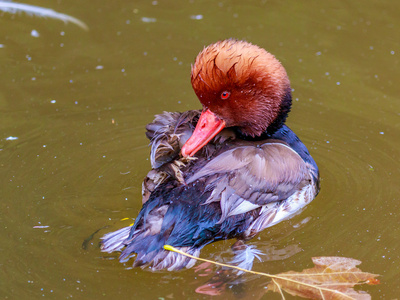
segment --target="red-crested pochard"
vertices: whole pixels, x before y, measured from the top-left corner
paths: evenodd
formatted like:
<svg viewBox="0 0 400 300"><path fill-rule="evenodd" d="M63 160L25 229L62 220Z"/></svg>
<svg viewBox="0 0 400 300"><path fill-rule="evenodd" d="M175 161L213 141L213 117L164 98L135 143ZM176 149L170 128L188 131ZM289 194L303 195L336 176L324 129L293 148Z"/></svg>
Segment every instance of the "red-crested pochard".
<svg viewBox="0 0 400 300"><path fill-rule="evenodd" d="M193 266L195 261L182 255L164 250L163 246L168 244L197 257L204 246L218 240L235 238L240 241L248 240L264 229L276 224L297 212L314 199L319 190L319 174L318 167L305 146L291 129L284 124L292 103L290 83L285 70L279 61L265 50L248 42L229 39L208 46L201 51L192 67L191 80L193 88L203 107L202 111L193 110L182 113L164 113L156 116L154 121L146 127L151 146L151 169L143 183L143 206L133 225L105 235L100 246L104 252L121 251L120 261L125 261L137 254L133 266L149 267L154 270L166 269L171 271ZM253 255L243 255L234 262L240 262L243 267L250 268L257 251L253 251Z"/></svg>

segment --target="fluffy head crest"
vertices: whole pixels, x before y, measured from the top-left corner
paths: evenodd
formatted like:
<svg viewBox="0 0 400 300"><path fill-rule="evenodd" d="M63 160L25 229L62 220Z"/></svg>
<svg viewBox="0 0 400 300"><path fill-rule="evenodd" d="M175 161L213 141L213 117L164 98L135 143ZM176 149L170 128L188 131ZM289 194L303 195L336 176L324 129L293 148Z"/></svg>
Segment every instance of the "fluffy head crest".
<svg viewBox="0 0 400 300"><path fill-rule="evenodd" d="M243 133L253 136L260 135L264 131L280 117L284 121L289 110L291 102L290 83L285 70L279 61L271 54L262 48L247 42L229 39L205 47L198 55L192 68L191 80L193 88L203 106L209 109L226 121L227 126L237 126ZM224 96L228 95L229 99Z"/></svg>

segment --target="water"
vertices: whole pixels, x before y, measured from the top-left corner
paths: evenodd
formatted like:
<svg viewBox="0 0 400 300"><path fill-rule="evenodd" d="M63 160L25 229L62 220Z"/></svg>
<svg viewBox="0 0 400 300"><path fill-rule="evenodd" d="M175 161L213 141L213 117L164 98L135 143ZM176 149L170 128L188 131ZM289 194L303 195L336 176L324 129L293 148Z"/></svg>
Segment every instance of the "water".
<svg viewBox="0 0 400 300"><path fill-rule="evenodd" d="M376 2L368 0L361 5L344 1L319 2L277 1L217 2L177 1L97 1L95 5L79 1L32 2L78 18L89 26L89 31L56 20L9 14L0 14L0 162L1 172L0 209L0 296L5 299L91 299L119 297L150 299L186 299L209 298L194 291L208 280L192 270L156 274L120 264L113 255L104 255L98 248L99 237L106 232L128 225L132 220L120 221L124 218L134 218L141 206L141 181L149 169L147 142L143 128L157 113L201 108L190 86L190 65L203 46L228 37L244 39L264 47L279 58L288 71L294 91L294 106L287 123L308 147L319 166L322 178L321 194L301 214L262 233L250 242L269 255L264 262L257 262L253 269L274 273L311 267L311 257L338 255L362 260L361 270L381 274L382 285L364 287L374 298L395 299L400 293L397 276L400 263L399 169L400 150L399 57L399 4L389 1ZM222 297L258 298L264 294L265 280L249 278L242 291L229 292ZM223 260L229 259L231 241L224 241L205 247L201 257ZM280 298L268 293L263 298Z"/></svg>

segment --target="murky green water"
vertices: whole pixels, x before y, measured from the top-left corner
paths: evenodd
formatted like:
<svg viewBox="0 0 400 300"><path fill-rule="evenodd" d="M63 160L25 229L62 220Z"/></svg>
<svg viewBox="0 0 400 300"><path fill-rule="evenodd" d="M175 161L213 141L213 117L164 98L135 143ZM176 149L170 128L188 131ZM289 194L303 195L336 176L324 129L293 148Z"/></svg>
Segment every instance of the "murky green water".
<svg viewBox="0 0 400 300"><path fill-rule="evenodd" d="M91 28L87 33L74 24L22 15L0 14L0 177L2 184L0 191L0 297L7 299L92 299L117 297L144 299L185 299L208 298L194 291L208 280L191 270L172 273L154 273L133 269L100 252L97 244L101 235L126 225L122 218L136 216L141 206L141 181L149 169L147 141L144 134L144 127L156 113L201 108L190 86L190 65L203 46L224 38L235 37L256 43L276 55L285 66L291 79L295 101L288 123L309 148L320 168L322 179L322 193L301 214L264 232L250 243L269 255L253 266L255 270L276 273L310 267L312 256L345 256L362 260L362 270L381 274L382 285L364 287L374 298L393 299L400 295L398 280L400 260L400 173L400 90L399 79L400 1L365 1L361 4L349 1L218 1L97 1L93 3L78 1L51 2L32 0L30 4L46 6L81 19ZM216 259L229 258L230 240L207 246L201 257ZM251 299L262 295L265 281L257 279L246 282L240 297ZM265 294L264 298L280 299L277 295ZM110 226L103 229L88 240L91 235L103 226ZM233 298L235 293L230 292L222 297Z"/></svg>

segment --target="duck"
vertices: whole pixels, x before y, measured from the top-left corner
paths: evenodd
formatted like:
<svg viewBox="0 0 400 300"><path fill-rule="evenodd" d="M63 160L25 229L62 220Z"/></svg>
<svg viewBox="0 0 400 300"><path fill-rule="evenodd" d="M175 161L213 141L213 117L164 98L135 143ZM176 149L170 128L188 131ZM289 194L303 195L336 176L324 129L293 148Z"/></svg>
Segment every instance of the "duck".
<svg viewBox="0 0 400 300"><path fill-rule="evenodd" d="M191 83L194 91L202 105L202 109L183 112L165 112L155 116L154 121L146 126L146 135L150 142L150 160L152 169L148 173L142 184L142 207L133 225L105 234L101 241L101 251L109 253L119 252L119 260L124 263L133 258L132 267L148 268L153 271L163 270L174 271L194 266L196 259L163 249L163 245L170 245L186 253L198 258L203 247L216 241L231 239L236 239L235 264L249 269L260 252L252 246L246 247L246 243L262 231L298 213L315 198L319 191L319 169L306 147L297 136L285 123L292 104L291 87L286 71L278 59L263 48L243 40L228 39L219 41L204 48L197 56L191 68Z"/></svg>

